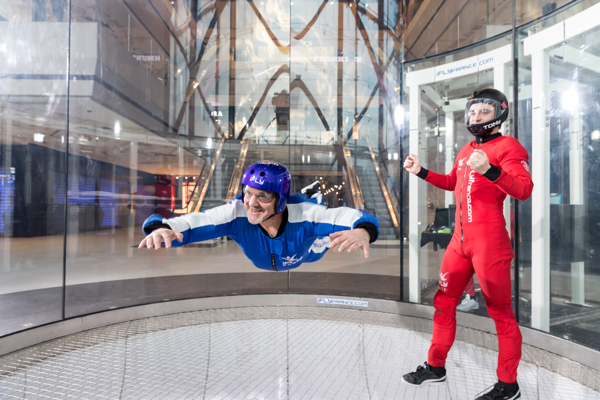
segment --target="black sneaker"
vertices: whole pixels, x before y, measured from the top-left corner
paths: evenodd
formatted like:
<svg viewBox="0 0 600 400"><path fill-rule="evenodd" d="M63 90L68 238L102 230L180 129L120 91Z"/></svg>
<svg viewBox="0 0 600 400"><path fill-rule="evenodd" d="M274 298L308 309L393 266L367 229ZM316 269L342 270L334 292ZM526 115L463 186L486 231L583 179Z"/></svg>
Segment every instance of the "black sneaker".
<svg viewBox="0 0 600 400"><path fill-rule="evenodd" d="M426 361L423 366L418 366L416 371L404 375L401 379L404 383L413 386L426 386L430 385L435 386L440 385L446 382L446 374L444 369L443 376L439 376L433 371L431 367Z"/></svg>
<svg viewBox="0 0 600 400"><path fill-rule="evenodd" d="M521 395L519 387L517 383L508 384L500 381L493 386L492 390L476 398L475 400L513 400L520 399Z"/></svg>

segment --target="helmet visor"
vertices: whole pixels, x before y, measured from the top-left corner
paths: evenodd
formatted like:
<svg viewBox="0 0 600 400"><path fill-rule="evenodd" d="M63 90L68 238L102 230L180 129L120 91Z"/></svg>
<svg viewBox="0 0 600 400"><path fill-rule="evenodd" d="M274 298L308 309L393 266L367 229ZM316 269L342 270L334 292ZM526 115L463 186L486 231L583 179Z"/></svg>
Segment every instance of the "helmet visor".
<svg viewBox="0 0 600 400"><path fill-rule="evenodd" d="M269 203L275 198L276 194L272 192L264 191L255 189L251 190L248 190L249 186L245 185L243 188L243 191L245 196L244 198L249 201L250 198L254 196L259 202L264 203Z"/></svg>
<svg viewBox="0 0 600 400"><path fill-rule="evenodd" d="M466 125L485 123L500 118L507 108L506 103L501 103L493 99L477 98L468 101L466 105L465 116Z"/></svg>

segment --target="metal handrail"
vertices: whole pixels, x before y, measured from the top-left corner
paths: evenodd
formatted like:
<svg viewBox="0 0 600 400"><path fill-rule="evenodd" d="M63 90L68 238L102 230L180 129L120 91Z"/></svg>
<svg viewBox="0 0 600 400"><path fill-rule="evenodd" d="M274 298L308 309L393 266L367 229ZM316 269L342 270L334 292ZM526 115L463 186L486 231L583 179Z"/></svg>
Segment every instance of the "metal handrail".
<svg viewBox="0 0 600 400"><path fill-rule="evenodd" d="M233 199L234 199L237 194L240 183L244 169L245 162L248 149L251 137L244 137L242 140L240 150L230 181L226 197L226 201L228 202Z"/></svg>
<svg viewBox="0 0 600 400"><path fill-rule="evenodd" d="M351 151L346 145L347 141L343 135L340 135L340 143L342 154L342 159L345 165L348 174L348 178L350 185L352 204L353 207L359 209L363 209L365 203L363 194L358 177L356 171L356 167L352 165L351 155Z"/></svg>
<svg viewBox="0 0 600 400"><path fill-rule="evenodd" d="M383 178L379 165L378 157L373 150L370 140L367 135L366 140L368 149L370 153L372 161L374 165L377 177L379 181L383 194L392 222L395 231L399 231L399 223L400 217L398 208L398 204L394 197L389 195L390 192L387 184Z"/></svg>
<svg viewBox="0 0 600 400"><path fill-rule="evenodd" d="M203 172L205 165L206 167L206 163L204 163L199 173L193 190L186 205L181 208L184 209L188 210L189 207L191 203L195 200L194 197L202 179L202 170Z"/></svg>
<svg viewBox="0 0 600 400"><path fill-rule="evenodd" d="M204 182L200 194L198 201L195 206L193 212L200 212L207 190L215 170L216 166L221 154L225 140L223 136L219 142L217 146L212 160L210 169Z"/></svg>

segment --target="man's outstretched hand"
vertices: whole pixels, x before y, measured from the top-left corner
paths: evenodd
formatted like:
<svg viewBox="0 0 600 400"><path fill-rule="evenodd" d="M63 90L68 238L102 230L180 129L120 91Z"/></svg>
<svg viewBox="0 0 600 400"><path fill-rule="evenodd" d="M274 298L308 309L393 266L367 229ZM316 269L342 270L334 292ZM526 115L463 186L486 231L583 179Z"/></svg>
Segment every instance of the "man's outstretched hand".
<svg viewBox="0 0 600 400"><path fill-rule="evenodd" d="M340 244L338 251L342 252L348 249L348 253L352 253L359 248L363 250L365 258L369 258L369 250L368 252L370 237L369 233L364 228L360 228L356 229L348 230L333 233L329 235L331 240L330 247L332 249Z"/></svg>
<svg viewBox="0 0 600 400"><path fill-rule="evenodd" d="M160 228L153 231L147 236L143 239L138 247L140 249L144 247L157 250L162 247L160 245L164 242L166 248L170 248L173 240L177 240L182 243L183 238L183 234L169 229L164 228Z"/></svg>

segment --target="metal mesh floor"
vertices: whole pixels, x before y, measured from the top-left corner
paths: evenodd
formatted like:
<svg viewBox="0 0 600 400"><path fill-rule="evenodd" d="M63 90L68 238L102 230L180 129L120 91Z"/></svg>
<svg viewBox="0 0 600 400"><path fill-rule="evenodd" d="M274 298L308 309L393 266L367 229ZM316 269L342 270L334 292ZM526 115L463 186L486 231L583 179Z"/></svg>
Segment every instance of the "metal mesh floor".
<svg viewBox="0 0 600 400"><path fill-rule="evenodd" d="M364 319L365 315L378 313L316 308L260 307L185 313L133 321L92 330L52 341L0 358L0 399L470 399L494 383L497 351L459 341L455 343L448 360L448 384L433 388L412 388L401 383L400 376L412 370L426 359L431 334L393 326L383 326ZM600 393L567 378L528 362L522 362L519 368L519 381L524 399L600 399ZM376 318L389 318L384 313Z"/></svg>

